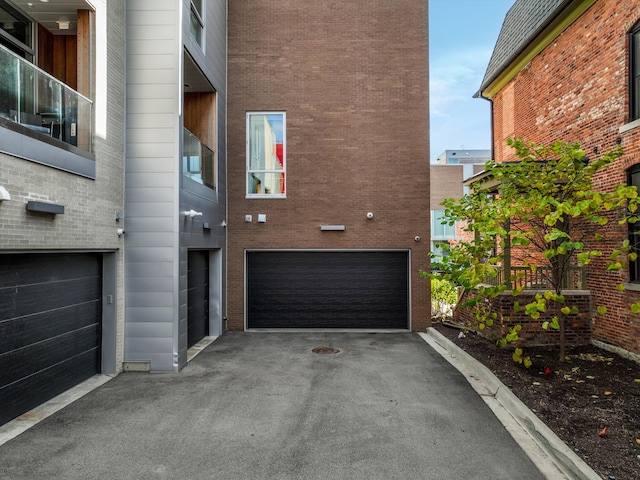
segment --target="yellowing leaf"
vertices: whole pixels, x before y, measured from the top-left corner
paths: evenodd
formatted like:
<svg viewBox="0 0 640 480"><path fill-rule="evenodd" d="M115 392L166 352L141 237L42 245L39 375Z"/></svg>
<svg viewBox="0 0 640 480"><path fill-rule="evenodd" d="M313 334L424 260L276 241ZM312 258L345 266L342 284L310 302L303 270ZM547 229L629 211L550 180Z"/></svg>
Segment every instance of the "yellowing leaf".
<svg viewBox="0 0 640 480"><path fill-rule="evenodd" d="M612 395L613 392L609 391L605 391L604 394L605 395L607 396Z"/></svg>
<svg viewBox="0 0 640 480"><path fill-rule="evenodd" d="M640 379L635 379L634 382L639 383L640 383Z"/></svg>
<svg viewBox="0 0 640 480"><path fill-rule="evenodd" d="M589 379L595 379L595 377L590 375L587 375L586 378Z"/></svg>
<svg viewBox="0 0 640 480"><path fill-rule="evenodd" d="M640 438L638 438L637 440L636 438L636 443L639 444L640 444Z"/></svg>

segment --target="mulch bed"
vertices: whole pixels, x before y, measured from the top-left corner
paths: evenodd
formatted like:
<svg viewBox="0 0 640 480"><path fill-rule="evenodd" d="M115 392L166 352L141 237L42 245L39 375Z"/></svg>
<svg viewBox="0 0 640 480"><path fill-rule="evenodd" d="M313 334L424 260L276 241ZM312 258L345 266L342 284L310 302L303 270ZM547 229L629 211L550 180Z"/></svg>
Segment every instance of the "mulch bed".
<svg viewBox="0 0 640 480"><path fill-rule="evenodd" d="M553 347L524 347L524 354L531 357L533 365L527 369L511 360L512 350L499 348L492 343L471 332L467 332L460 338L460 330L442 323L434 323L433 327L488 368L526 405L593 469L605 480L640 480L640 364L591 345L567 349L567 360L563 363L558 362L558 349Z"/></svg>

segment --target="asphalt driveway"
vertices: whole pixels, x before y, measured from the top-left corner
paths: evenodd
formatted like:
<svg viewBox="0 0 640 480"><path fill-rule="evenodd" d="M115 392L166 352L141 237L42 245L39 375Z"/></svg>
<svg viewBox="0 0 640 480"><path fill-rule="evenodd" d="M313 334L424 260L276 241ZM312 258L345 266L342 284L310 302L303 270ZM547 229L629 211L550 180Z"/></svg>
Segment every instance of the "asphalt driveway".
<svg viewBox="0 0 640 480"><path fill-rule="evenodd" d="M544 478L461 374L415 334L317 333L229 333L214 342L177 374L123 373L0 447L0 479L102 479L328 479L510 479L531 480ZM313 353L314 347L335 347L340 353Z"/></svg>

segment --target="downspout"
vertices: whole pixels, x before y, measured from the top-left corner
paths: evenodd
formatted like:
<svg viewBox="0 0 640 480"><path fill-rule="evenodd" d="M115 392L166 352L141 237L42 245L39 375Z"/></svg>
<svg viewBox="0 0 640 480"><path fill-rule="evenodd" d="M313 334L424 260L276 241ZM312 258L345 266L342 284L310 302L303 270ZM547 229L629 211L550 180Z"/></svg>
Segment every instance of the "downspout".
<svg viewBox="0 0 640 480"><path fill-rule="evenodd" d="M491 155L491 159L495 162L494 154L495 150L494 148L495 144L494 127L494 103L492 99L488 97L484 96L482 90L479 90L475 95L474 93L473 98L480 98L486 100L490 103L490 131L491 141L490 145Z"/></svg>

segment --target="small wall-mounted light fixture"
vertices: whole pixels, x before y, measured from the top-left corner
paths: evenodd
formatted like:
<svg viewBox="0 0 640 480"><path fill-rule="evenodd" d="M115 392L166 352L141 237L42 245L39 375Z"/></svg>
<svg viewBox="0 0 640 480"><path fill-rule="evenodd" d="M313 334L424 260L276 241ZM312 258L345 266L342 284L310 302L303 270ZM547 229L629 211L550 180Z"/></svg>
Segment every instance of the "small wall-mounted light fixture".
<svg viewBox="0 0 640 480"><path fill-rule="evenodd" d="M203 225L203 230L211 230L211 228L209 222L204 222Z"/></svg>
<svg viewBox="0 0 640 480"><path fill-rule="evenodd" d="M28 201L27 205L26 207L27 211L43 213L52 214L54 215L59 214L64 214L64 206L55 204L36 201Z"/></svg>
<svg viewBox="0 0 640 480"><path fill-rule="evenodd" d="M58 22L57 20L58 28L61 30L69 30L70 26L70 22L67 20L59 20Z"/></svg>
<svg viewBox="0 0 640 480"><path fill-rule="evenodd" d="M366 214L366 218L370 220L374 218L374 214L373 212L369 212Z"/></svg>
<svg viewBox="0 0 640 480"><path fill-rule="evenodd" d="M193 218L197 216L202 216L203 214L202 212L198 212L192 209L188 211L184 211L183 214L186 218L187 217Z"/></svg>
<svg viewBox="0 0 640 480"><path fill-rule="evenodd" d="M258 222L261 223L266 223L266 214L258 214Z"/></svg>
<svg viewBox="0 0 640 480"><path fill-rule="evenodd" d="M223 220L221 224L221 225L223 228L227 226L226 220Z"/></svg>
<svg viewBox="0 0 640 480"><path fill-rule="evenodd" d="M118 222L123 219L123 216L121 212L117 210L115 212L115 221Z"/></svg>
<svg viewBox="0 0 640 480"><path fill-rule="evenodd" d="M417 234L414 238L415 242L419 242L421 241L421 237L418 235Z"/></svg>
<svg viewBox="0 0 640 480"><path fill-rule="evenodd" d="M2 186L0 186L0 201L7 201L11 200L11 197L8 191Z"/></svg>
<svg viewBox="0 0 640 480"><path fill-rule="evenodd" d="M118 230L117 228L117 235L119 236L123 236L125 234L125 230L123 228L119 228Z"/></svg>
<svg viewBox="0 0 640 480"><path fill-rule="evenodd" d="M252 222L252 215L245 215L245 222Z"/></svg>

